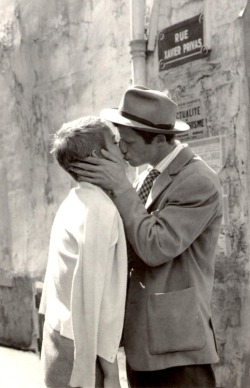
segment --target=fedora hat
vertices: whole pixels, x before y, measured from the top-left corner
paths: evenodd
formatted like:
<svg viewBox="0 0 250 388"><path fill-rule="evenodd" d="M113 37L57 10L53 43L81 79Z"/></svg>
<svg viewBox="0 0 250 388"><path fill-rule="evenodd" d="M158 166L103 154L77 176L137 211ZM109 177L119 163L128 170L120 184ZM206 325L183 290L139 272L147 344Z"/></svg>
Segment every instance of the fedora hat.
<svg viewBox="0 0 250 388"><path fill-rule="evenodd" d="M128 126L140 130L151 132L169 134L180 133L186 131L190 128L188 124L180 120L176 120L177 104L173 101L164 93L156 90L152 90L142 86L135 85L127 89L122 99L118 108L114 109L109 108L101 110L100 114L102 118L113 123Z"/></svg>

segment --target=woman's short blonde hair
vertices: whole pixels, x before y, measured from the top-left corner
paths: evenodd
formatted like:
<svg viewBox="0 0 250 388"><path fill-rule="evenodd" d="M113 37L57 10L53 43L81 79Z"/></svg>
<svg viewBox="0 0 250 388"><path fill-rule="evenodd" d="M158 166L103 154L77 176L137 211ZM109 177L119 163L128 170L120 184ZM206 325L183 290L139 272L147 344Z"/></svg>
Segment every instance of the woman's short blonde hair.
<svg viewBox="0 0 250 388"><path fill-rule="evenodd" d="M94 116L86 116L64 124L62 126L53 136L51 147L51 153L54 154L59 164L63 168L76 180L78 180L77 174L69 170L72 163L83 160L87 157L91 155L93 151L101 155L101 149L106 149L105 136L104 131L110 128L108 126L101 118Z"/></svg>

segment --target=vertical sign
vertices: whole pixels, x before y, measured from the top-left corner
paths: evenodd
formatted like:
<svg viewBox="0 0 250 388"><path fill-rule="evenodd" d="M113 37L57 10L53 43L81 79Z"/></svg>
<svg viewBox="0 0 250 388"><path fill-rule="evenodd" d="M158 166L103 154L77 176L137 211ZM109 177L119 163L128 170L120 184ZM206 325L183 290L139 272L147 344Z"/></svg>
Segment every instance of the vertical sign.
<svg viewBox="0 0 250 388"><path fill-rule="evenodd" d="M178 104L177 119L183 120L189 124L190 130L176 136L181 140L193 140L203 138L208 136L207 124L203 106L203 103L201 99L194 99L189 101Z"/></svg>
<svg viewBox="0 0 250 388"><path fill-rule="evenodd" d="M167 70L171 68L196 59L203 57L208 54L208 49L204 46L203 27L203 13L174 25L161 31L158 36L158 46L159 68L160 71Z"/></svg>

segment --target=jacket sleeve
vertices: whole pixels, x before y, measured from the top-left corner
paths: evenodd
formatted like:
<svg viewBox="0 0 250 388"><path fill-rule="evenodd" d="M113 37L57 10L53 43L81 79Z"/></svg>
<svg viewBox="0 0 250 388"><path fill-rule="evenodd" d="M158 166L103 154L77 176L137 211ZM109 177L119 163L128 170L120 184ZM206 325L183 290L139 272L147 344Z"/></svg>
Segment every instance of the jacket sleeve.
<svg viewBox="0 0 250 388"><path fill-rule="evenodd" d="M82 236L79 246L79 257L74 273L71 299L72 317L75 351L73 369L70 382L72 386L81 386L88 387L95 386L95 365L97 353L97 349L98 331L100 312L105 281L107 261L109 258L109 249L111 242L111 234L114 217L113 213L105 211L99 199L94 197L92 199L94 206L87 210L81 234Z"/></svg>
<svg viewBox="0 0 250 388"><path fill-rule="evenodd" d="M135 190L131 188L114 199L114 201L122 217L124 224L127 237L137 254L147 265L152 266L160 265L178 256L187 249L209 224L216 215L220 206L220 195L217 183L206 175L195 173L184 174L183 179L179 179L177 184L172 182L171 188L163 193L160 207L149 214L140 200Z"/></svg>

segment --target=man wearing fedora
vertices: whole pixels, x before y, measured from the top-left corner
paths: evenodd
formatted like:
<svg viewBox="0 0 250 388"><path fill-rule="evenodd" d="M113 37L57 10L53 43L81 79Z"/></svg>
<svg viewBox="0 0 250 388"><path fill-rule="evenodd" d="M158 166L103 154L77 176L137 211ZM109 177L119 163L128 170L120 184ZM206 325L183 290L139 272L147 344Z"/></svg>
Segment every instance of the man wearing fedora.
<svg viewBox="0 0 250 388"><path fill-rule="evenodd" d="M87 163L75 164L74 170L81 174L83 180L96 184L110 191L112 198L120 213L123 220L129 249L129 281L124 328L124 346L126 355L128 380L131 387L148 387L195 388L216 387L215 378L211 364L218 362L218 357L210 307L213 286L216 249L222 215L221 187L217 176L200 157L194 154L187 144L182 144L175 139L175 135L188 130L189 126L176 118L177 105L164 93L139 86L132 86L125 92L118 109L103 109L101 116L116 126L120 136L119 146L124 159L132 166L136 167L148 163L148 167L136 180L133 187L128 179L121 158L110 149L102 152L105 159L86 158Z"/></svg>

